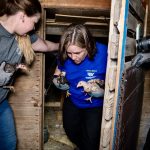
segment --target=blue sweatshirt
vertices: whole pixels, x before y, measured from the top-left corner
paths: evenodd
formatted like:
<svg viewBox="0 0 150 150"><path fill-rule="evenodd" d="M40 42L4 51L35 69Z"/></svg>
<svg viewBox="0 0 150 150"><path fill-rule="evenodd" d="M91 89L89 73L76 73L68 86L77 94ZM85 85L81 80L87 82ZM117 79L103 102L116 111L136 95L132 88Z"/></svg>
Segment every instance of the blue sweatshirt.
<svg viewBox="0 0 150 150"><path fill-rule="evenodd" d="M75 105L79 108L84 108L101 107L103 104L103 99L102 97L98 98L92 97L92 104L91 102L86 100L86 98L88 98L91 96L83 92L83 88L77 88L77 85L79 81L87 81L93 79L98 79L105 80L106 69L107 61L107 46L103 44L99 43L96 43L97 52L94 58L95 59L90 60L88 57L88 55L80 64L76 64L71 60L73 59L68 58L65 62L63 66L58 65L58 68L62 71L66 72L66 78L69 83L70 88L69 89L69 93L71 94L69 97L74 104Z"/></svg>

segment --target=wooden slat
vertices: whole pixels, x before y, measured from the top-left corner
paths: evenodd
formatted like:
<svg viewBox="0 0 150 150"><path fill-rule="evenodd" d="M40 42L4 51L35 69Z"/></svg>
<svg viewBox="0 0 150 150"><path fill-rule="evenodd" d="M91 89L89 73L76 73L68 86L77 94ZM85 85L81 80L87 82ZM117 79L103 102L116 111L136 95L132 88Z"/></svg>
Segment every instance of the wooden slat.
<svg viewBox="0 0 150 150"><path fill-rule="evenodd" d="M41 53L37 53L36 56L36 60L33 64L29 74L27 75L22 75L17 78L15 84L15 88L16 92L11 94L9 100L9 101L13 109L15 118L17 134L18 142L17 149L42 149L42 122L42 90L43 92L42 83L42 71L41 71L43 66L41 57L42 55ZM23 125L28 123L28 126L33 125L33 128L27 128ZM35 119L37 122L36 124L34 121ZM36 133L36 137L34 134L31 133ZM30 142L34 140L35 142ZM22 122L22 125L19 123Z"/></svg>
<svg viewBox="0 0 150 150"><path fill-rule="evenodd" d="M127 37L126 44L126 46L125 57L130 56L134 56L136 53L136 40L132 38ZM118 43L117 39L118 41L117 34L115 38L114 34L112 37L114 41L114 42L111 43L111 51L110 56L111 54L111 59L117 59L118 55Z"/></svg>
<svg viewBox="0 0 150 150"><path fill-rule="evenodd" d="M144 88L144 92L149 92L150 90L150 79L146 79L145 81Z"/></svg>
<svg viewBox="0 0 150 150"><path fill-rule="evenodd" d="M124 67L125 51L126 49L125 44L126 40L126 36L127 26L126 26L128 15L127 17L128 11L128 5L129 1L128 0L124 0L122 1L121 2L121 10L119 15L120 15L118 23L119 35L119 46L118 50L117 65L116 80L115 89L115 93L113 107L113 113L111 130L112 140L109 149L115 149L116 145L115 144L117 140L117 121L119 117L117 112L119 108L118 109L118 105L120 98L120 93L121 87L120 89L122 74Z"/></svg>
<svg viewBox="0 0 150 150"><path fill-rule="evenodd" d="M61 103L59 102L46 102L44 106L47 107L60 107L61 105Z"/></svg>
<svg viewBox="0 0 150 150"><path fill-rule="evenodd" d="M133 0L130 0L130 11L131 13L132 11L135 16L136 17L144 22L145 12L145 10L142 4L141 0L135 0L137 1Z"/></svg>
<svg viewBox="0 0 150 150"><path fill-rule="evenodd" d="M38 132L41 130L39 122L40 122L40 119L41 109L36 107L22 107L19 105L17 106L13 105L12 107L14 112L15 120L17 131L18 142L17 147L19 149L40 149L40 142L38 141L41 132Z"/></svg>
<svg viewBox="0 0 150 150"><path fill-rule="evenodd" d="M140 23L129 11L128 18L128 29L132 30L132 31L136 32L137 25Z"/></svg>
<svg viewBox="0 0 150 150"><path fill-rule="evenodd" d="M66 22L73 23L74 22L79 23L77 22L81 23L90 22L101 23L105 23L107 25L106 23L109 22L109 18L102 16L98 17L86 16L79 16L69 15L59 14L55 14L55 21L58 22Z"/></svg>
<svg viewBox="0 0 150 150"><path fill-rule="evenodd" d="M125 54L126 58L128 56L134 56L136 53L136 40L132 38L130 38L128 37L126 41L126 50Z"/></svg>
<svg viewBox="0 0 150 150"><path fill-rule="evenodd" d="M64 24L61 26L47 26L46 31L47 34L54 35L62 35L65 29L69 24L68 23L66 24L64 26ZM108 37L108 31L109 33L108 28L102 29L100 28L96 29L92 28L92 24L90 29L89 27L89 29L94 37Z"/></svg>
<svg viewBox="0 0 150 150"><path fill-rule="evenodd" d="M126 70L131 67L131 61L125 63L125 67L124 70Z"/></svg>
<svg viewBox="0 0 150 150"><path fill-rule="evenodd" d="M41 1L42 7L47 8L54 6L55 7L64 7L68 8L66 7L75 8L97 8L103 10L110 10L111 2L111 0L87 0L89 1L85 0L43 0Z"/></svg>
<svg viewBox="0 0 150 150"><path fill-rule="evenodd" d="M47 19L51 19L55 18L55 14L62 14L67 15L82 16L88 16L97 17L102 16L109 17L110 15L110 10L106 11L100 10L102 9L89 8L85 9L79 8L66 8L62 7L64 8L60 7L50 7L43 10L46 10L46 17Z"/></svg>
<svg viewBox="0 0 150 150"><path fill-rule="evenodd" d="M84 25L85 25L89 28L103 28L108 30L109 26L109 24L108 23L104 23L92 22L84 22ZM53 19L48 19L46 23L47 26L51 26L55 27L56 26L61 26L59 27L63 26L66 27L70 25L72 23L77 21L75 21L69 22L71 21L65 22L55 22L55 20ZM83 23L82 21L79 23Z"/></svg>

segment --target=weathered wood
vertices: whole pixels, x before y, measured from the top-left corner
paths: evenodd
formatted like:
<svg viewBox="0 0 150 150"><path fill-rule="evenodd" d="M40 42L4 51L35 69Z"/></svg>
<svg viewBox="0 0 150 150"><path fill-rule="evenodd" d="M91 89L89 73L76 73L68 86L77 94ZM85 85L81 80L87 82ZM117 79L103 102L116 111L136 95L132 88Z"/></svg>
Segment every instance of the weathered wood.
<svg viewBox="0 0 150 150"><path fill-rule="evenodd" d="M145 12L145 10L142 4L141 0L135 0L137 1L133 0L130 0L130 12L132 12L135 17L140 20L144 22Z"/></svg>
<svg viewBox="0 0 150 150"><path fill-rule="evenodd" d="M139 136L138 142L138 146L137 146L139 150L142 149L143 149L143 145L145 144L147 134L150 127L150 70L148 69L149 70L145 70L145 76L144 91L143 102L142 113L140 125ZM148 19L150 20L150 15Z"/></svg>
<svg viewBox="0 0 150 150"><path fill-rule="evenodd" d="M127 37L126 44L126 46L125 57L130 56L134 56L136 53L136 40L132 38ZM111 57L111 59L117 59L118 57L118 49L119 43L118 44L119 40L118 42L119 38L119 37L116 33L115 37L113 34L112 36L111 49L110 53Z"/></svg>
<svg viewBox="0 0 150 150"><path fill-rule="evenodd" d="M104 11L100 9L92 8L93 7L89 8L71 8L67 7L69 8L61 7L54 7L52 6L48 8L44 8L42 9L46 10L46 15L47 19L53 19L55 18L55 14L62 14L67 15L82 16L91 16L95 17L104 16L109 18L110 14L110 10Z"/></svg>
<svg viewBox="0 0 150 150"><path fill-rule="evenodd" d="M10 101L9 101L13 109L15 118L17 133L18 143L17 148L20 149L41 149L42 137L42 115L42 70L41 72L42 66L42 62L41 55L43 54L37 53L36 58L36 60L31 69L28 75L24 75L20 76L16 79L15 86L15 93L10 94ZM29 126L33 126L34 127L30 128ZM24 126L26 123L28 126ZM34 122L36 119L36 123ZM22 124L19 123L21 122Z"/></svg>
<svg viewBox="0 0 150 150"><path fill-rule="evenodd" d="M136 33L136 29L138 24L140 23L141 24L140 20L139 22L129 11L128 22L128 29L131 30Z"/></svg>
<svg viewBox="0 0 150 150"><path fill-rule="evenodd" d="M54 17L46 20L46 34L57 35L62 35L62 34L66 27L72 23L78 23L76 22L83 23L89 28L89 30L92 32L93 36L98 37L107 37L108 35L109 22L109 18L107 17L99 16L93 15L95 14L91 14L88 12L84 12L84 16L82 13L79 15L79 12L78 15L74 15L75 13L76 12L72 12L73 14L70 13L66 15L66 9L61 9L61 15L57 13L60 12L60 11L52 9L52 13ZM50 11L50 7L49 9L44 10L46 11ZM83 11L79 9L78 12L81 11ZM92 10L91 11L92 13Z"/></svg>
<svg viewBox="0 0 150 150"><path fill-rule="evenodd" d="M109 26L109 24L108 23L104 23L92 22L84 22L83 24L87 26L89 28L94 28L94 29L98 28L106 30L108 30ZM48 19L46 23L46 26L58 27L57 26L60 28L63 27L65 28L71 24L72 23L74 22L55 22L55 20L53 19ZM82 23L81 21L80 23Z"/></svg>
<svg viewBox="0 0 150 150"><path fill-rule="evenodd" d="M46 102L44 106L47 107L60 107L61 105L61 103L59 102Z"/></svg>
<svg viewBox="0 0 150 150"><path fill-rule="evenodd" d="M146 8L144 22L144 36L143 34L144 38L147 34L148 29L147 31L148 28L148 11L149 7L147 3Z"/></svg>
<svg viewBox="0 0 150 150"><path fill-rule="evenodd" d="M116 59L118 54L119 38L119 35L115 33L116 34L112 34L111 37L110 50L110 58L112 59Z"/></svg>
<svg viewBox="0 0 150 150"><path fill-rule="evenodd" d="M144 92L149 92L150 90L150 79L147 78L145 83L144 86L144 90L145 88Z"/></svg>
<svg viewBox="0 0 150 150"><path fill-rule="evenodd" d="M132 38L127 37L126 44L126 48L125 57L130 56L134 56L136 53L136 40Z"/></svg>
<svg viewBox="0 0 150 150"><path fill-rule="evenodd" d="M74 22L79 23L77 22L81 23L90 22L101 23L105 23L107 26L107 22L109 22L109 18L102 16L97 17L87 16L81 16L69 15L59 14L55 14L55 22L66 22L73 23Z"/></svg>
<svg viewBox="0 0 150 150"><path fill-rule="evenodd" d="M109 73L108 71L109 76L109 80L108 85L109 87L109 91L114 91L115 89L116 75L117 70L116 66L111 66L109 69Z"/></svg>
<svg viewBox="0 0 150 150"><path fill-rule="evenodd" d="M47 26L46 31L47 34L54 35L62 35L64 31L67 26L68 24L69 26L68 22L66 25L66 23L61 26L57 25L59 26L55 26L51 25ZM108 32L109 32L107 28L104 29L98 28L95 29L93 28L94 29L90 28L89 29L91 32L93 36L98 37L108 37ZM90 26L92 27L92 25Z"/></svg>
<svg viewBox="0 0 150 150"><path fill-rule="evenodd" d="M103 107L103 114L101 128L101 133L100 146L100 150L111 150L112 148L112 140L111 133L112 123L113 111L114 96L115 91L110 91L110 89L109 85L112 81L112 80L109 76L109 70L112 66L116 66L117 63L115 59L112 59L112 54L111 54L115 48L116 49L115 53L119 53L117 52L119 40L118 33L118 31L115 25L118 21L120 17L121 1L117 0L112 0L111 3L111 8L110 23L108 47L108 53L107 68L105 86L104 104ZM115 68L113 73L114 74L116 73ZM114 49L113 50L112 47L114 47ZM113 89L112 87L111 89Z"/></svg>
<svg viewBox="0 0 150 150"><path fill-rule="evenodd" d="M112 130L111 135L113 135L111 143L111 147L114 147L115 141L116 143L116 138L117 138L115 133L117 130L117 123L116 125L119 116L118 116L117 112L120 94L120 88L122 73L124 68L125 56L126 46L125 48L127 33L127 27L126 23L128 18L128 13L129 1L127 0L123 0L122 2L120 14L120 19L118 24L119 28L119 42L118 55L117 62L118 60L117 68L116 79L115 92L113 110L113 115L114 115L112 119Z"/></svg>
<svg viewBox="0 0 150 150"><path fill-rule="evenodd" d="M85 2L84 0L80 1L82 0L68 0L70 1L66 0L42 0L41 3L44 8L49 8L53 6L54 7L61 7L59 6L63 7L76 8L97 8L103 10L110 10L110 8L111 0L89 0Z"/></svg>

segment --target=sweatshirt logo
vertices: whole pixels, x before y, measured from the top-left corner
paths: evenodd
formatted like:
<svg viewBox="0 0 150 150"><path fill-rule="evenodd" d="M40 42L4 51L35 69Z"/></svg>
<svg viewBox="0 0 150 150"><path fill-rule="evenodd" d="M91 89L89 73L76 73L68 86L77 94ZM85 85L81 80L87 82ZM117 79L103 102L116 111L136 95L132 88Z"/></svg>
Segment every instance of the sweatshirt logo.
<svg viewBox="0 0 150 150"><path fill-rule="evenodd" d="M94 73L89 73L91 72L87 73L89 75L87 76L91 76L90 77L94 75Z"/></svg>
<svg viewBox="0 0 150 150"><path fill-rule="evenodd" d="M87 76L85 78L89 80L90 79L92 79L96 77L95 74L97 71L98 70L86 70L87 74Z"/></svg>

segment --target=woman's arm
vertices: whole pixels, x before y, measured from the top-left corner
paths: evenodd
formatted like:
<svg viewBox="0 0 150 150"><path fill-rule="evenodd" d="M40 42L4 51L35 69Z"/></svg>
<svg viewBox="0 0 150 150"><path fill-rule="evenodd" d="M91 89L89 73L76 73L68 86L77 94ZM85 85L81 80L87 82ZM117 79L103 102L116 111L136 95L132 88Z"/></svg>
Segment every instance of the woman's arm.
<svg viewBox="0 0 150 150"><path fill-rule="evenodd" d="M44 52L57 51L59 47L59 43L55 43L47 40L43 40L42 38L38 37L39 38L35 41L37 42L32 43L32 47L34 51Z"/></svg>

